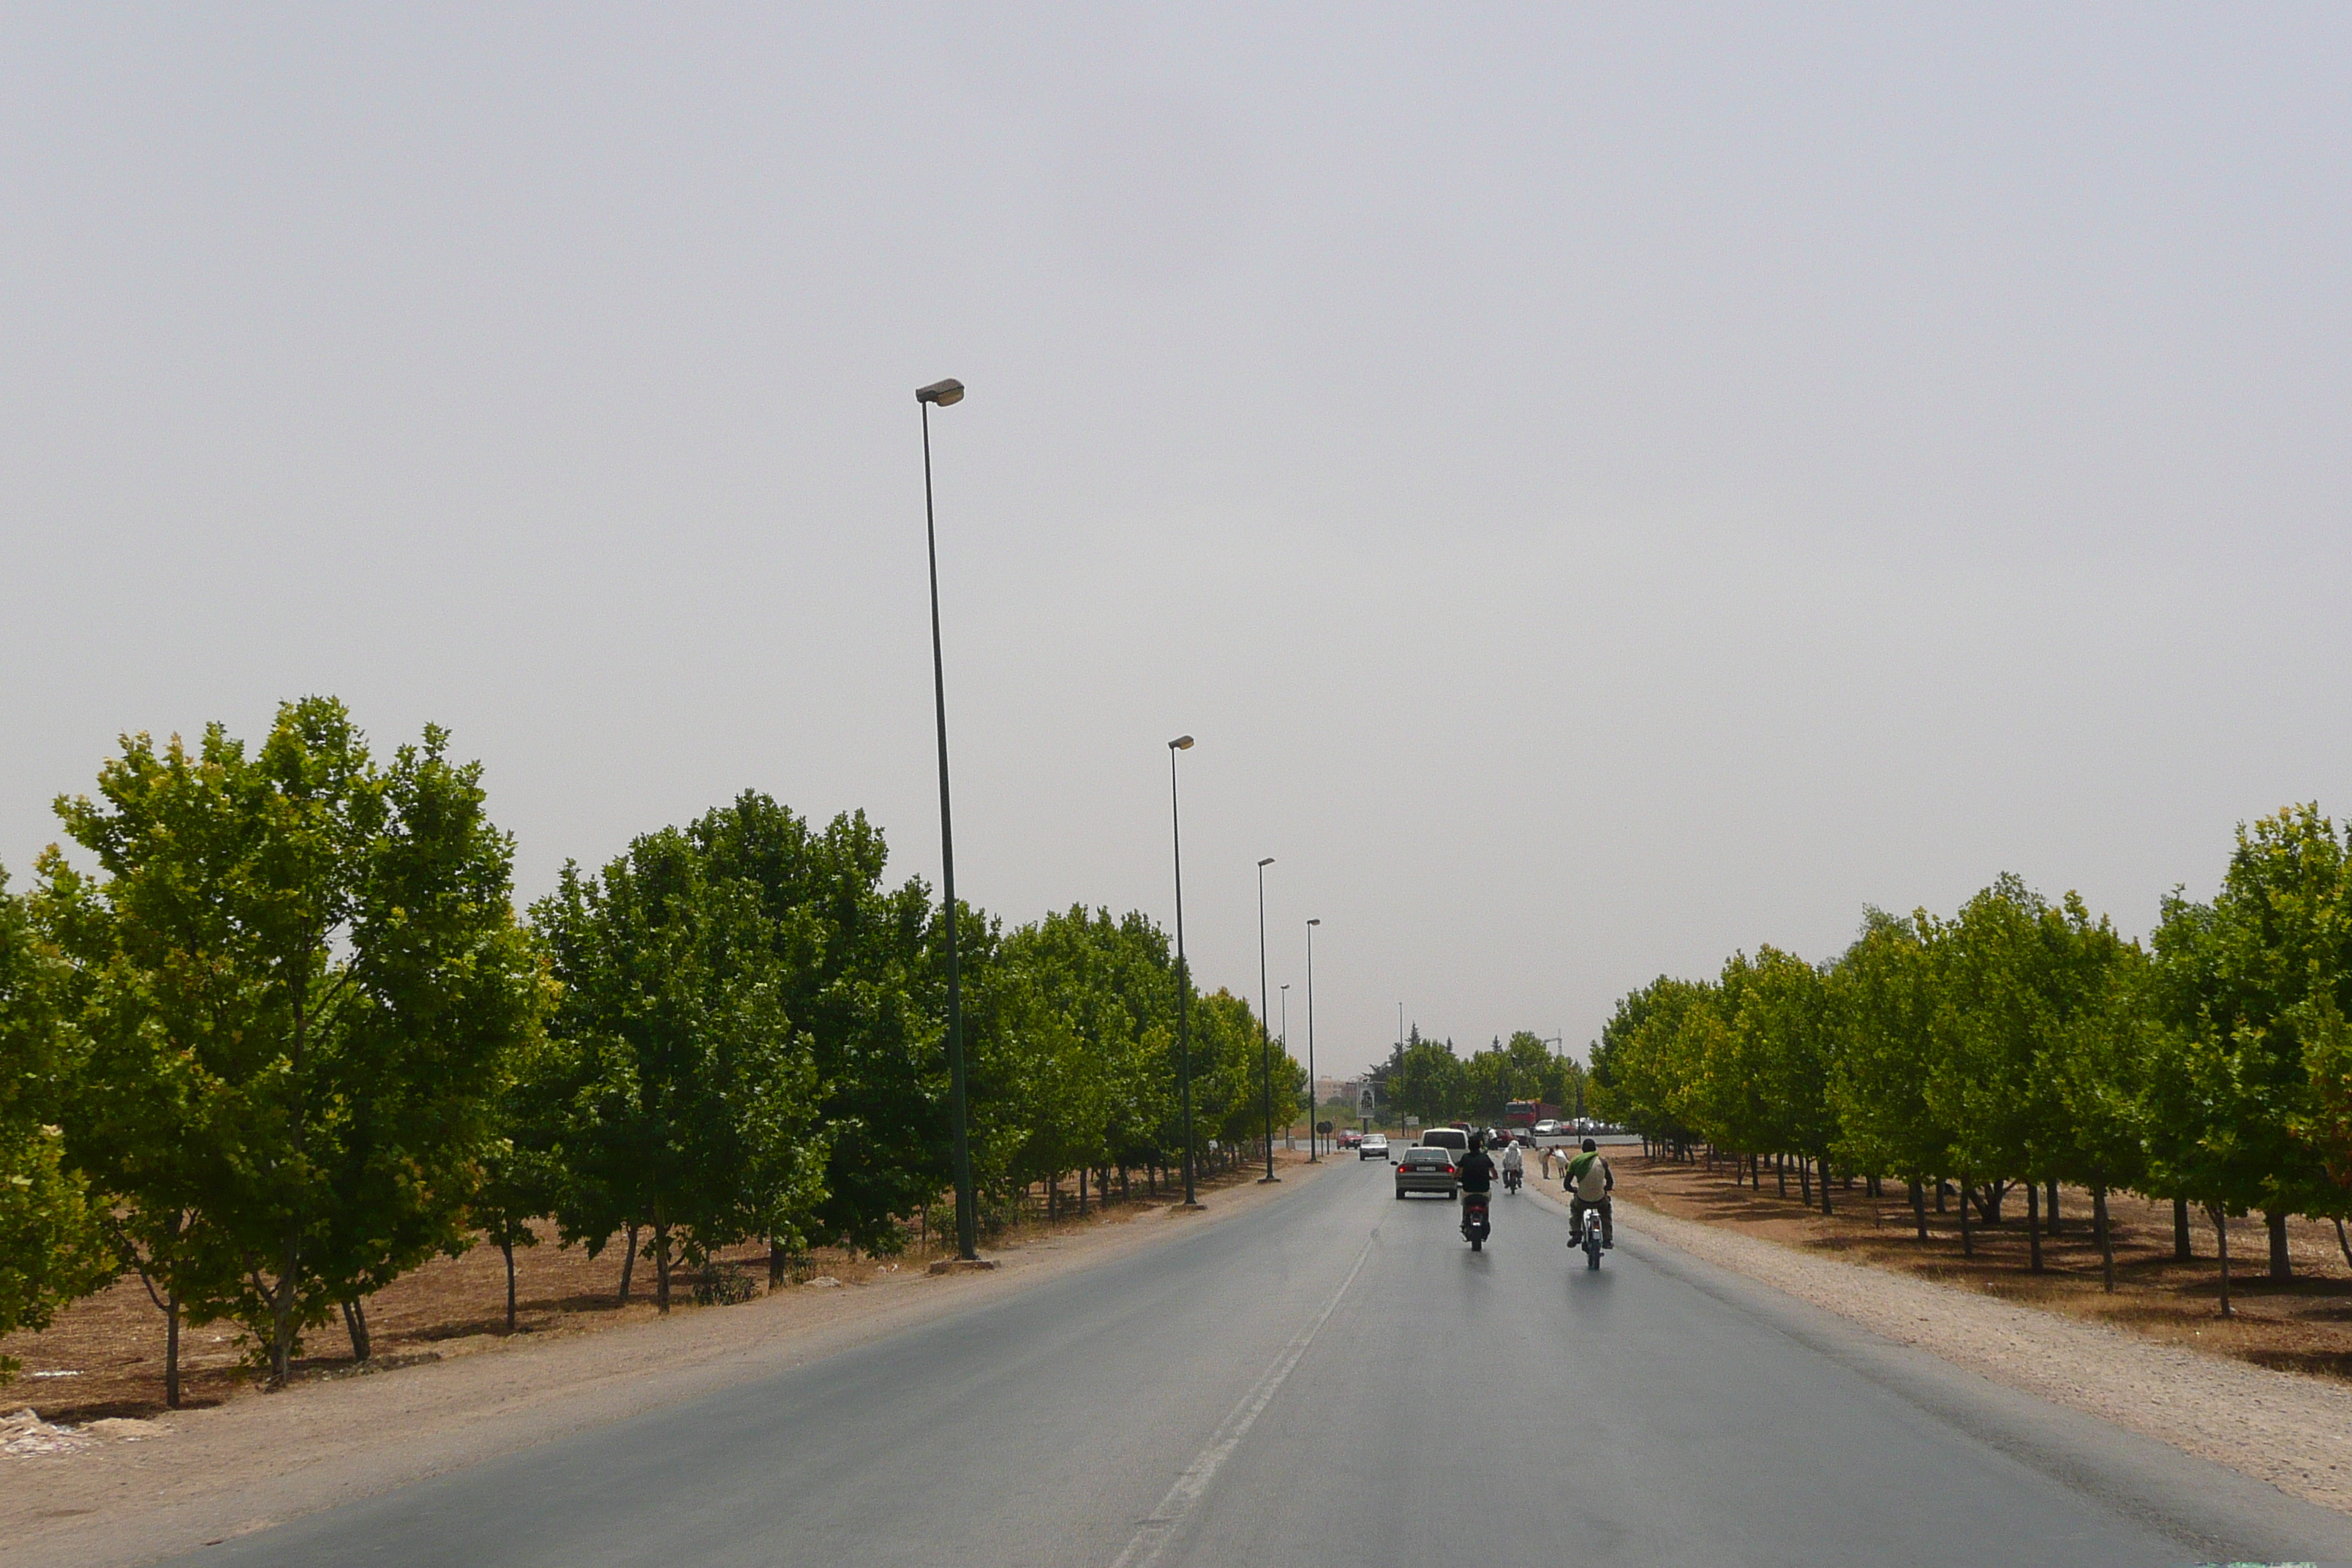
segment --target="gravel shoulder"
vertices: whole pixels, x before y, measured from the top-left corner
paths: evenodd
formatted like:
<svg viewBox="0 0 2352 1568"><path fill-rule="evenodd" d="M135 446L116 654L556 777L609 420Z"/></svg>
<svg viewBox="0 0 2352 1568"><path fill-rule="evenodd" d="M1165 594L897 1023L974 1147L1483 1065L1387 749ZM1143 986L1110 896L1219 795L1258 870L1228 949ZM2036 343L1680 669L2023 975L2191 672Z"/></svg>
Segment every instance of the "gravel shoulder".
<svg viewBox="0 0 2352 1568"><path fill-rule="evenodd" d="M0 1457L0 1559L14 1568L128 1568L708 1393L958 1311L1252 1210L1330 1168L1299 1164L1278 1188L1240 1184L1203 1194L1203 1210L1129 1209L1085 1229L1056 1231L996 1253L993 1271L888 1275L853 1288L789 1290L727 1309L698 1310L586 1335L527 1339L429 1364L299 1385L279 1394L184 1412L77 1450Z"/></svg>
<svg viewBox="0 0 2352 1568"><path fill-rule="evenodd" d="M1888 1340L1924 1351L1987 1379L2158 1441L2337 1512L2352 1514L2352 1386L2202 1354L1957 1288L1815 1255L1635 1205L1619 1194L1617 1226L1837 1314ZM1567 1204L1550 1186L1530 1181L1528 1189L1564 1211Z"/></svg>

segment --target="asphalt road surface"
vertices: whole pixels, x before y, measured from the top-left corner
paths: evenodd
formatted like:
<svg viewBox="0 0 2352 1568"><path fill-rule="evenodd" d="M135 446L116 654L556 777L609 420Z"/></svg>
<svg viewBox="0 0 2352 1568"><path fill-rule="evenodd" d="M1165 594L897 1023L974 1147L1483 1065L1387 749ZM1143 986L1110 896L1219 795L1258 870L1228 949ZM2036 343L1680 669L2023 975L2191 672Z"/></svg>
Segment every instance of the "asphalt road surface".
<svg viewBox="0 0 2352 1568"><path fill-rule="evenodd" d="M1497 1196L1496 1237L1474 1257L1448 1201L1392 1198L1390 1166L1350 1157L1265 1207L1173 1241L715 1395L504 1458L197 1552L189 1563L473 1565L1038 1565L1139 1568L1181 1564L2157 1564L2233 1560L2352 1562L2352 1521L2151 1442L1987 1384L1623 1231L1597 1275L1565 1248L1565 1218L1530 1195Z"/></svg>

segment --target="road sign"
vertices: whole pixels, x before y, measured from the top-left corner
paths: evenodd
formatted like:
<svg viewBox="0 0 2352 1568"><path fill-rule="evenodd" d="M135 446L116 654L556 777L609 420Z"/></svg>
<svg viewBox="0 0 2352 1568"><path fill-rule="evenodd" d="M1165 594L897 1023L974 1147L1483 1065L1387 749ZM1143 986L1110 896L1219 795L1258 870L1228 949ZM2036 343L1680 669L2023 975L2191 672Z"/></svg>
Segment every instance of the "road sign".
<svg viewBox="0 0 2352 1568"><path fill-rule="evenodd" d="M1422 1119L1414 1115L1407 1115L1404 1119L1404 1124L1407 1129L1420 1127Z"/></svg>

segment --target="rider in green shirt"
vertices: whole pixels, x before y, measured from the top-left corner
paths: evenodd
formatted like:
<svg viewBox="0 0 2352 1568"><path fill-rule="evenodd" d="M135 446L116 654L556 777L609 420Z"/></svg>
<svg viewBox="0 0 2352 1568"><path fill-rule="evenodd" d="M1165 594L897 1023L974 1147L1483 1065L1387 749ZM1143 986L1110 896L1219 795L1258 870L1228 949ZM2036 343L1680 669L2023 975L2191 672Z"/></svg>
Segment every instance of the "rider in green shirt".
<svg viewBox="0 0 2352 1568"><path fill-rule="evenodd" d="M1568 1161L1564 1182L1570 1194L1571 1236L1568 1245L1572 1248L1582 1246L1583 1227L1588 1212L1597 1212L1603 1248L1613 1247L1613 1214L1611 1194L1613 1190L1613 1173L1592 1138L1583 1139L1580 1152Z"/></svg>

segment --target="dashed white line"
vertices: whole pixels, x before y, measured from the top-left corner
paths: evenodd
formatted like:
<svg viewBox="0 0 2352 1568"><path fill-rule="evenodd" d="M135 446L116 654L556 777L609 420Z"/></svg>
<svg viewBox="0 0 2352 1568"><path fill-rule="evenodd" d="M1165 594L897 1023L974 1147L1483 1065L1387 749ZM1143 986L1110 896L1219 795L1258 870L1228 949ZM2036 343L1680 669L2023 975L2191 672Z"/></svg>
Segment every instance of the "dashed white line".
<svg viewBox="0 0 2352 1568"><path fill-rule="evenodd" d="M1143 1521L1111 1568L1151 1568L1205 1493L1214 1477L1274 1398L1362 1269L1378 1233L1368 1238L1346 1278L1306 1329L1291 1341L1223 1421L1208 1443L1180 1475L1152 1513Z"/></svg>

